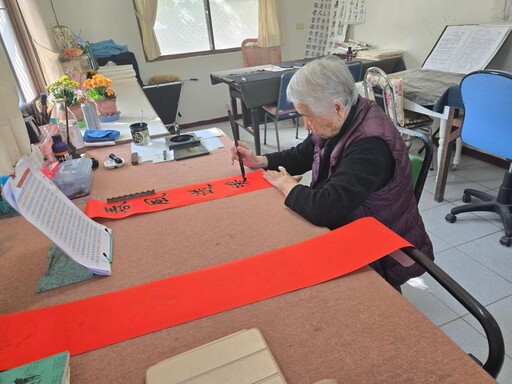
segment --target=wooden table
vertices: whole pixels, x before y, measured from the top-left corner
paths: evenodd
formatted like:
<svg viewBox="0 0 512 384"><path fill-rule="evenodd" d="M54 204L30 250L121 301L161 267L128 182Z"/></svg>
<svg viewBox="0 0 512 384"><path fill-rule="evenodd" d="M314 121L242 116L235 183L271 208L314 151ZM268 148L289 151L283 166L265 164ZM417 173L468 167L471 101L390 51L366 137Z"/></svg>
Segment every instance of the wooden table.
<svg viewBox="0 0 512 384"><path fill-rule="evenodd" d="M288 383L313 383L321 379L334 378L340 383L489 383L495 381L444 334L368 266L356 272L328 282L180 325L83 354L71 357L71 382L75 384L86 383L143 383L145 372L150 366L172 356L240 330L255 327L260 329ZM39 279L45 272L50 241L21 217L0 220L0 250L2 265L0 272L0 310L4 313L33 309L93 296L230 261L299 242L327 232L325 228L315 227L284 206L282 193L273 188L170 210L113 221L102 221L114 232L114 253L111 277L100 277L37 295L35 289ZM239 174L238 164L230 165L228 149L222 149L207 156L180 161L155 164L145 163L109 171L102 167L95 172L91 196L105 198L154 188L158 190ZM101 162L113 148L98 148L88 152ZM115 150L118 156L129 158L129 145L118 145Z"/></svg>

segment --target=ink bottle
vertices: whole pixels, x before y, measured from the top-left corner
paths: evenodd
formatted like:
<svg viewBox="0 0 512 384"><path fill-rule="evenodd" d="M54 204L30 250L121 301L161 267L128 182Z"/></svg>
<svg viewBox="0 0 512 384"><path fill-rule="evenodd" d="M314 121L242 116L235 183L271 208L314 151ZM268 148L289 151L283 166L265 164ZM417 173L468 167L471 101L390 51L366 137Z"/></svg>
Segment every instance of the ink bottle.
<svg viewBox="0 0 512 384"><path fill-rule="evenodd" d="M52 150L54 154L56 159L60 162L63 162L72 159L68 145L64 142L63 143L62 138L60 134L55 134L51 136L53 141L52 148Z"/></svg>
<svg viewBox="0 0 512 384"><path fill-rule="evenodd" d="M352 61L353 57L353 54L352 47L348 47L346 54L346 61L348 62Z"/></svg>

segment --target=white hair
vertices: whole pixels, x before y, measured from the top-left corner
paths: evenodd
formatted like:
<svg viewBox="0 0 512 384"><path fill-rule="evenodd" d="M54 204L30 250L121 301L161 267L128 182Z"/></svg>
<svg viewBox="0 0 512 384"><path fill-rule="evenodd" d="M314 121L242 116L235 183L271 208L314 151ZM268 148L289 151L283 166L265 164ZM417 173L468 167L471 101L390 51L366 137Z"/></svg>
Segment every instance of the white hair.
<svg viewBox="0 0 512 384"><path fill-rule="evenodd" d="M289 83L287 90L287 98L295 104L299 103L305 105L315 114L326 117L329 115L336 100L342 103L345 108L349 110L358 98L358 94L352 74L343 60L336 56L330 55L310 62L296 72Z"/></svg>

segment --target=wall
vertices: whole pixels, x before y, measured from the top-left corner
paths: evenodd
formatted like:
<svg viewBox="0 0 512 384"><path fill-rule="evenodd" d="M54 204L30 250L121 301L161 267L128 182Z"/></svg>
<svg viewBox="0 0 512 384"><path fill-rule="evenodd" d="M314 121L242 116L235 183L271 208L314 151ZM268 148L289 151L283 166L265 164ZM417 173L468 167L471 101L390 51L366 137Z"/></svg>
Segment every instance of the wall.
<svg viewBox="0 0 512 384"><path fill-rule="evenodd" d="M146 62L142 46L132 0L90 0L83 2L64 0L53 0L54 5L59 23L69 27L84 39L94 42L110 39L121 45L128 44L128 49L136 55L143 82L147 82L150 77L156 74L177 74L183 79L196 78L200 81L185 81L180 102L181 124L213 119L226 116L225 104L229 103L228 88L225 84L211 85L209 73L213 72L243 67L241 52L237 52L153 62ZM305 23L310 16L312 5L309 0L277 0L277 4L283 38L282 60L290 60L304 55L306 30L296 30L296 23ZM48 26L56 25L49 0L40 0L39 6ZM286 12L291 8L295 12Z"/></svg>
<svg viewBox="0 0 512 384"><path fill-rule="evenodd" d="M212 72L242 67L241 52L202 56L180 59L152 62L145 61L132 1L128 0L90 0L83 2L64 0L53 0L59 22L91 42L112 39L119 44L127 44L129 48L137 57L142 79L146 82L152 75L175 73L183 79L196 78L200 81L185 81L180 104L181 124L213 119L226 116L224 105L229 102L227 86L223 84L211 86L209 74ZM349 37L373 44L380 48L398 48L404 50L404 59L408 68L420 66L439 36L446 24L483 23L492 21L493 15L500 14L504 0L496 0L492 3L486 1L468 0L367 0L366 23L349 27ZM276 0L282 36L282 60L288 60L303 57L308 26L312 8L312 0ZM37 2L43 17L49 27L56 24L55 19L51 11L50 0L41 0ZM296 30L300 22L306 27L302 30Z"/></svg>

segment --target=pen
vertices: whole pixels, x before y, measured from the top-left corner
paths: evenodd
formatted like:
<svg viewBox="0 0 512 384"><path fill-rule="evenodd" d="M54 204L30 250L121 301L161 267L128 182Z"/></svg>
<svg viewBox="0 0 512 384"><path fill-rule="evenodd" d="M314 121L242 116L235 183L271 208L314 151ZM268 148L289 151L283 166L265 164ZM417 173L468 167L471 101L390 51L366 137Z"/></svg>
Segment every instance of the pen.
<svg viewBox="0 0 512 384"><path fill-rule="evenodd" d="M236 123L233 115L229 107L227 107L228 115L232 130L234 140L235 148L239 147L238 146L238 137L236 127ZM242 177L244 182L246 181L245 170L243 162L241 155L237 151L238 159L239 163Z"/></svg>
<svg viewBox="0 0 512 384"><path fill-rule="evenodd" d="M109 158L111 158L116 164L120 164L124 161L123 160L115 155L116 154L111 153L110 155L109 153Z"/></svg>

